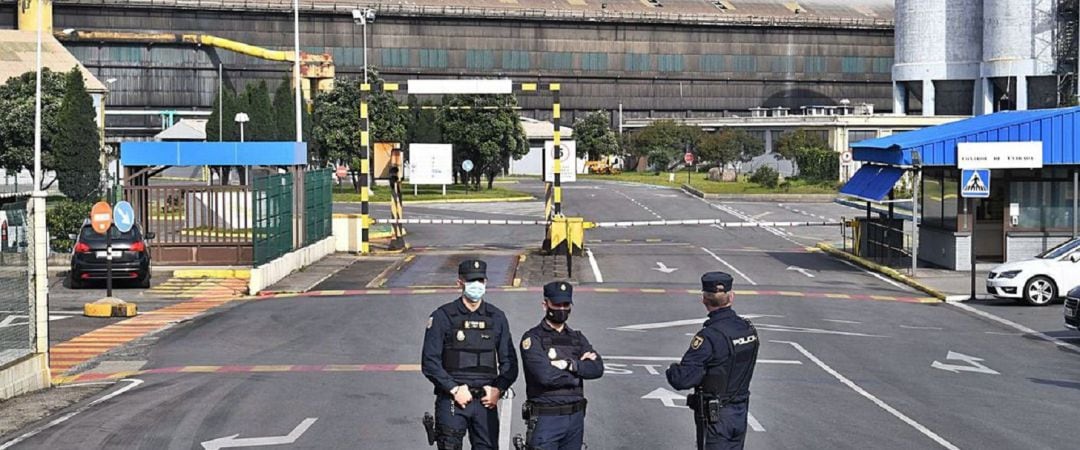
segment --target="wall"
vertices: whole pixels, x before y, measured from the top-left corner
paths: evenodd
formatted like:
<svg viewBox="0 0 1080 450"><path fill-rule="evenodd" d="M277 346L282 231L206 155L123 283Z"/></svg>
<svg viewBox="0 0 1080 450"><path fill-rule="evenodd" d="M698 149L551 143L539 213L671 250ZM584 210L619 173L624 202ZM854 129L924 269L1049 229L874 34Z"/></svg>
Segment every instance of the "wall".
<svg viewBox="0 0 1080 450"><path fill-rule="evenodd" d="M252 269L249 281L249 295L255 295L294 272L315 263L327 255L334 253L336 245L334 235L305 247L295 250L267 263Z"/></svg>
<svg viewBox="0 0 1080 450"><path fill-rule="evenodd" d="M920 228L919 245L919 259L951 270L970 270L970 236L924 226Z"/></svg>
<svg viewBox="0 0 1080 450"><path fill-rule="evenodd" d="M1042 252L1070 239L1072 234L1057 233L1049 235L1037 234L1009 233L1006 242L1006 261L1018 261L1032 258Z"/></svg>

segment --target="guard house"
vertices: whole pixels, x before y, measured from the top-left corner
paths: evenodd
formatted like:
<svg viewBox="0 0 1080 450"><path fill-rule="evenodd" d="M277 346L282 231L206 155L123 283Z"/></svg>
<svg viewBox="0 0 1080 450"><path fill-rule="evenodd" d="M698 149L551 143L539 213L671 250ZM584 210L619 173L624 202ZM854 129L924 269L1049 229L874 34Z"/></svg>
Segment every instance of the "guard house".
<svg viewBox="0 0 1080 450"><path fill-rule="evenodd" d="M994 263L1030 258L1055 245L1077 235L1079 223L1077 197L1080 181L1080 107L1069 108L1002 112L860 142L852 145L854 159L864 164L840 193L876 203L885 198L896 182L907 170L921 173L919 204L919 257L922 262L956 270L970 270L971 226L976 228L974 245L977 263ZM1043 169L996 169L991 171L990 196L986 199L975 199L973 210L966 208L966 199L961 198L961 171L957 166L957 144L965 142L1039 142L1042 146Z"/></svg>

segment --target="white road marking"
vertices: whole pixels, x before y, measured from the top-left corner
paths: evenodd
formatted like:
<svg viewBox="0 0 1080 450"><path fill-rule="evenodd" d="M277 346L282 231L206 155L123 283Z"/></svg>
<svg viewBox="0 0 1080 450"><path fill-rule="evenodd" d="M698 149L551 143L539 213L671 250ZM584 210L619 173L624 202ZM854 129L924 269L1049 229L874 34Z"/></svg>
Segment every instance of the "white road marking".
<svg viewBox="0 0 1080 450"><path fill-rule="evenodd" d="M592 268L595 280L598 283L603 283L603 277L598 266L598 264L591 249L585 249L588 256L591 267Z"/></svg>
<svg viewBox="0 0 1080 450"><path fill-rule="evenodd" d="M1015 332L1002 332L990 331L986 331L985 334L986 334L1015 337L1018 336L1023 336L1023 333Z"/></svg>
<svg viewBox="0 0 1080 450"><path fill-rule="evenodd" d="M658 219L663 220L663 217L655 212L651 209L645 205L639 202L632 197L618 190L614 190L617 194L621 195L629 200L636 205L653 215Z"/></svg>
<svg viewBox="0 0 1080 450"><path fill-rule="evenodd" d="M861 324L861 322L848 320L830 319L821 319L824 321L837 323L854 324Z"/></svg>
<svg viewBox="0 0 1080 450"><path fill-rule="evenodd" d="M903 325L899 325L900 328L918 330L935 330L939 331L944 329L940 327L935 327L915 326Z"/></svg>
<svg viewBox="0 0 1080 450"><path fill-rule="evenodd" d="M75 410L34 429L0 445L0 450L4 450L12 447L35 436L40 433L65 422L96 405L109 400L129 391L134 388L143 383L145 381L138 379L122 379L118 382L129 382L131 383L109 394L99 398Z"/></svg>
<svg viewBox="0 0 1080 450"><path fill-rule="evenodd" d="M907 290L905 286L895 281L881 275L877 273L867 270L852 263L846 260L838 259L838 261L854 268L865 273L870 275L895 287L901 289Z"/></svg>
<svg viewBox="0 0 1080 450"><path fill-rule="evenodd" d="M657 266L652 270L656 270L666 274L674 273L673 272L678 270L678 268L670 268L666 266L667 265L662 262L657 261L659 262L656 262Z"/></svg>
<svg viewBox="0 0 1080 450"><path fill-rule="evenodd" d="M954 302L946 302L946 304L1013 328L1025 334L1032 335L1058 346L1080 353L1080 347L1075 345L1037 331L1009 320L1000 317L977 309L966 304Z"/></svg>
<svg viewBox="0 0 1080 450"><path fill-rule="evenodd" d="M765 429L760 423L752 414L748 413L748 423L752 431L759 432L765 432Z"/></svg>
<svg viewBox="0 0 1080 450"><path fill-rule="evenodd" d="M675 400L681 400L685 402L685 396L662 387L656 389L641 397L643 399L653 399L660 400L665 407L673 408L688 409L688 406L675 404ZM760 423L753 415L748 413L748 424L753 432L765 432L765 428Z"/></svg>
<svg viewBox="0 0 1080 450"><path fill-rule="evenodd" d="M703 251L707 253L719 262L723 264L739 275L752 285L758 285L753 280L733 266L721 258L711 251L704 247L700 247Z"/></svg>
<svg viewBox="0 0 1080 450"><path fill-rule="evenodd" d="M808 269L802 268L798 266L788 266L786 270L789 271L796 271L804 275L809 278L815 278L815 274L814 276Z"/></svg>
<svg viewBox="0 0 1080 450"><path fill-rule="evenodd" d="M667 357L645 356L610 356L604 355L602 359L613 361L623 360L630 361L672 362L677 362L681 361L681 357ZM756 361L759 364L792 365L802 365L802 361L796 360L761 359L760 359Z"/></svg>
<svg viewBox="0 0 1080 450"><path fill-rule="evenodd" d="M910 418L859 386L826 364L810 352L797 343L788 341L772 341L772 342L790 345L821 368L830 375L855 392L871 401L880 408L897 418L936 442L944 448L952 450L959 450L959 448L935 433L925 426Z"/></svg>
<svg viewBox="0 0 1080 450"><path fill-rule="evenodd" d="M251 438L238 438L239 434L231 435L203 442L201 444L204 450L217 450L225 448L250 447L263 446L275 446L295 443L318 419L316 418L306 418L285 436L274 436Z"/></svg>
<svg viewBox="0 0 1080 450"><path fill-rule="evenodd" d="M756 323L755 327L760 330L800 333L834 335L860 337L874 337L885 338L889 336L839 331L812 328L796 327L770 324Z"/></svg>
<svg viewBox="0 0 1080 450"><path fill-rule="evenodd" d="M627 331L643 331L657 329L694 325L699 326L703 325L707 318L697 318L695 319L690 319L651 323L637 324L611 328L608 330ZM755 319L763 317L782 318L782 315L754 314L745 314L740 316L746 319Z"/></svg>
<svg viewBox="0 0 1080 450"><path fill-rule="evenodd" d="M968 365L962 365L946 364L935 360L931 365L932 368L949 371L954 373L958 373L962 371L980 373L984 374L999 375L1000 373L992 369L981 363L983 359L956 352L949 351L945 360L963 361Z"/></svg>
<svg viewBox="0 0 1080 450"><path fill-rule="evenodd" d="M515 394L511 387L507 392L505 397L500 402L499 408L500 424L504 424L500 428L499 438L500 448L508 449L513 448L511 443L512 429L512 420L513 398Z"/></svg>

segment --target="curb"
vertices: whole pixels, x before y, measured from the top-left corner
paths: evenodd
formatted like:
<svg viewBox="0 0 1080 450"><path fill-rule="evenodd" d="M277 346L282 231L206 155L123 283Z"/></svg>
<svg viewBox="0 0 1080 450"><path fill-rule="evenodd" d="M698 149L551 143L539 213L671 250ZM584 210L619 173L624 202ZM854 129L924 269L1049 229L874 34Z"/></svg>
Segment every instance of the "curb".
<svg viewBox="0 0 1080 450"><path fill-rule="evenodd" d="M682 184L681 187L684 192L703 199L708 199L738 201L772 203L831 203L836 199L836 195L832 194L787 194L783 193L767 194L721 194L705 193L687 184Z"/></svg>
<svg viewBox="0 0 1080 450"><path fill-rule="evenodd" d="M852 254L837 249L827 243L822 242L817 244L817 248L830 255L837 258L846 260L868 269L884 275L925 293L943 302L949 297L946 294L922 283L907 276L894 269L877 264Z"/></svg>
<svg viewBox="0 0 1080 450"><path fill-rule="evenodd" d="M250 279L250 269L178 269L173 271L173 278L225 278Z"/></svg>
<svg viewBox="0 0 1080 450"><path fill-rule="evenodd" d="M412 200L404 199L402 203L406 205L413 204L435 204L458 203L490 203L515 202L535 200L537 198L530 196L522 196L518 197L496 198L460 199L432 200ZM362 202L350 201L338 201L332 203L343 204L362 204ZM369 204L384 205L388 205L392 202L383 202L369 202Z"/></svg>

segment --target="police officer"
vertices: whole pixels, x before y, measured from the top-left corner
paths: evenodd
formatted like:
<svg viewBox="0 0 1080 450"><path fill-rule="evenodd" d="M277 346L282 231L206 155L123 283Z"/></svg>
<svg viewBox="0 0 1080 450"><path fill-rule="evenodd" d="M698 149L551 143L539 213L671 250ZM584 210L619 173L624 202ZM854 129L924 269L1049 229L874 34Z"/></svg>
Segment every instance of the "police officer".
<svg viewBox="0 0 1080 450"><path fill-rule="evenodd" d="M573 286L567 282L553 282L544 286L544 302L545 317L540 324L524 333L521 346L528 398L524 408L527 424L529 428L525 442L529 450L577 450L582 449L586 403L583 392L583 381L600 378L604 371L602 359L582 333L566 325L572 306Z"/></svg>
<svg viewBox="0 0 1080 450"><path fill-rule="evenodd" d="M462 296L438 308L428 319L422 355L422 373L434 384L435 402L434 437L429 427L429 440L435 439L439 450L462 450L463 440L467 430L473 449L497 449L499 432L498 401L518 376L517 358L506 317L502 311L484 300L486 277L486 262L479 260L467 260L460 263L458 285L462 290Z"/></svg>
<svg viewBox="0 0 1080 450"><path fill-rule="evenodd" d="M756 330L750 322L738 316L731 308L734 297L732 290L733 276L723 272L709 272L702 276L702 302L708 311L708 318L701 331L695 334L680 363L672 364L666 373L669 384L676 389L694 389L694 393L687 397L687 403L694 412L698 449L743 449L748 416L749 387L757 359L759 344Z"/></svg>

